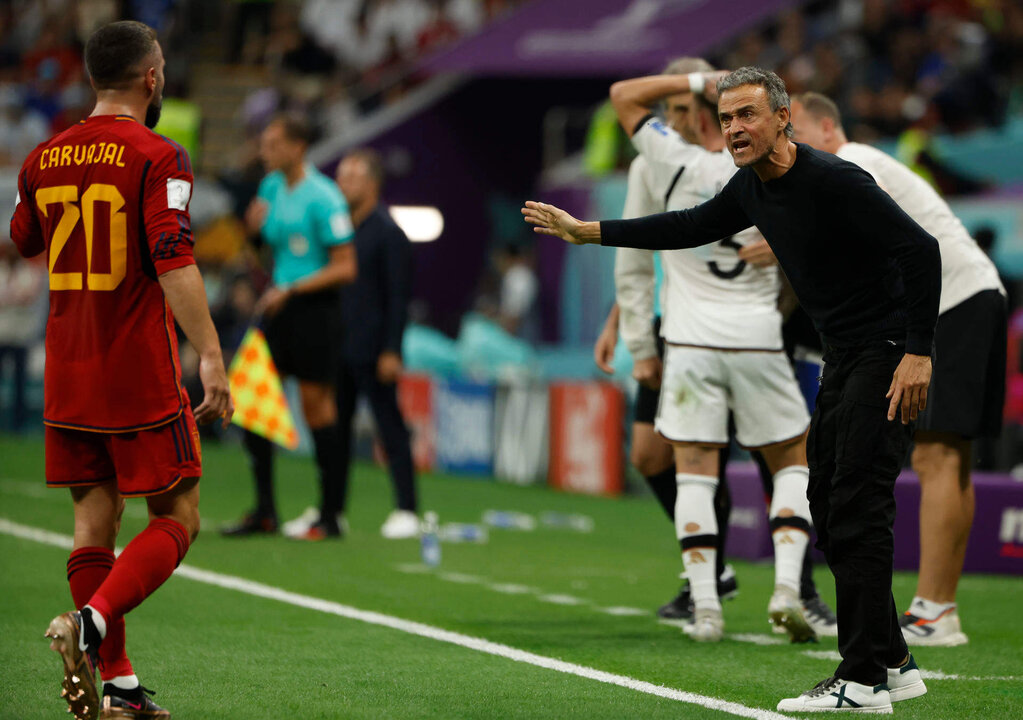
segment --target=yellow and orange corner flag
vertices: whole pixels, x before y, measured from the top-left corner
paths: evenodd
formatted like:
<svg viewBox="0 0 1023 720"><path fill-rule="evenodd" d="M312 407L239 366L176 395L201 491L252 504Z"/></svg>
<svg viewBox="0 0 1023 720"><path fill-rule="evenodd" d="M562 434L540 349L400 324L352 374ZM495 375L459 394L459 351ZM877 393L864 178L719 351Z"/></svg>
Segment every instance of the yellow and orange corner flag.
<svg viewBox="0 0 1023 720"><path fill-rule="evenodd" d="M251 326L244 337L230 366L228 377L235 408L232 422L246 429L292 450L299 446L299 437L282 386L281 380L272 359L266 339L262 331Z"/></svg>

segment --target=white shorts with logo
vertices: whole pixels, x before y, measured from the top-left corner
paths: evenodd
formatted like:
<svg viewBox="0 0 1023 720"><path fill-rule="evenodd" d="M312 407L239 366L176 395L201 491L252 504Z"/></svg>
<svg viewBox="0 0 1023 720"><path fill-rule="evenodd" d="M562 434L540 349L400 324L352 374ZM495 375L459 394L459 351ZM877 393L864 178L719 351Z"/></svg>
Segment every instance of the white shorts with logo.
<svg viewBox="0 0 1023 720"><path fill-rule="evenodd" d="M729 442L728 423L730 410L734 416L737 441L745 448L756 448L794 438L805 432L809 424L809 413L787 357L783 351L731 351L667 344L660 397L655 426L656 431L670 441L725 444Z"/></svg>

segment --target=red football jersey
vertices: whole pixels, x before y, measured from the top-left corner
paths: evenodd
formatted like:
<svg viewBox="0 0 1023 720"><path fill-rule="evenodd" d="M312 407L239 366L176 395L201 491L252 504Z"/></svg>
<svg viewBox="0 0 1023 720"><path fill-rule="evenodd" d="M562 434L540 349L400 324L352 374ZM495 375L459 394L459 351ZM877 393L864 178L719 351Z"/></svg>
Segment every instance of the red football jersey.
<svg viewBox="0 0 1023 720"><path fill-rule="evenodd" d="M182 147L148 129L128 116L92 116L36 148L23 164L18 183L18 200L11 224L11 237L26 258L46 251L49 271L50 305L46 336L44 423L52 426L104 432L122 432L160 426L177 419L188 400L181 384L174 320L157 278L161 273L194 263L188 206L193 182L189 157Z"/></svg>

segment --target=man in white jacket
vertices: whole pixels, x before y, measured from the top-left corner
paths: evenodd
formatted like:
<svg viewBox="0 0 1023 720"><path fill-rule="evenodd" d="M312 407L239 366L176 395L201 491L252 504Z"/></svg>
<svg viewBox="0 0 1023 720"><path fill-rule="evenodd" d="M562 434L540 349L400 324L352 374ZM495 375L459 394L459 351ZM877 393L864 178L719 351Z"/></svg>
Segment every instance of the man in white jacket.
<svg viewBox="0 0 1023 720"><path fill-rule="evenodd" d="M969 642L961 628L955 598L974 512L974 493L970 478L972 438L999 435L1003 410L1006 352L1006 298L996 269L946 203L927 182L899 162L874 147L847 141L837 106L823 94L807 93L793 98L791 120L795 130L794 139L843 158L864 168L908 215L938 240L942 263L942 286L935 340L934 372L928 395L928 405L917 424L911 461L921 483L920 530L921 556L917 591L910 607L900 620L907 644L951 646Z"/></svg>

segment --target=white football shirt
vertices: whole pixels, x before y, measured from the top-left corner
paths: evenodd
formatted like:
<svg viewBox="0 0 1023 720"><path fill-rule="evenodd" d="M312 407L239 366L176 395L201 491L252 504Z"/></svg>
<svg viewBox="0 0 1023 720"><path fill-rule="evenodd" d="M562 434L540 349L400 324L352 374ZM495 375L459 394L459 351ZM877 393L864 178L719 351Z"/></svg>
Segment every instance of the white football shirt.
<svg viewBox="0 0 1023 720"><path fill-rule="evenodd" d="M736 252L743 246L760 240L762 236L754 227L735 235L698 248L662 252L665 282L661 335L670 343L725 349L781 350L783 346L781 329L782 319L776 305L781 283L778 267L757 268L739 259ZM688 209L709 199L718 193L737 170L728 151L712 152L684 141L682 137L659 119L651 118L632 137L633 144L646 162L647 174L646 181L652 194L663 201L665 211Z"/></svg>
<svg viewBox="0 0 1023 720"><path fill-rule="evenodd" d="M943 313L980 292L993 289L1005 294L996 267L976 243L948 205L926 181L900 162L880 150L865 144L848 142L838 150L837 155L864 168L905 212L938 241L941 256L942 280L939 313Z"/></svg>

